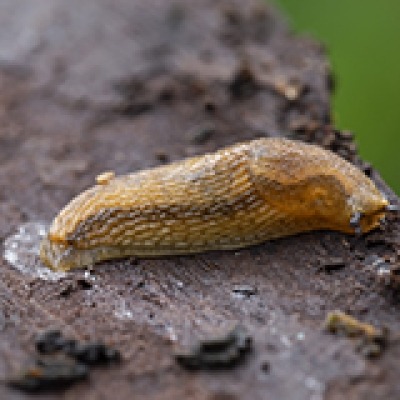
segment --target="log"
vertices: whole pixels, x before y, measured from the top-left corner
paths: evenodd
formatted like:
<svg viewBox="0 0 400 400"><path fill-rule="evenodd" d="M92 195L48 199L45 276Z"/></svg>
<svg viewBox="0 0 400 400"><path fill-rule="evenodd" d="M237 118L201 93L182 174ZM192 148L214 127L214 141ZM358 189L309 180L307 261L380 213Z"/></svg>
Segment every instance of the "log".
<svg viewBox="0 0 400 400"><path fill-rule="evenodd" d="M101 340L121 351L123 363L92 371L90 384L83 382L69 388L64 398L113 399L305 399L314 398L384 399L398 398L398 344L389 343L385 356L368 363L355 349L353 341L326 334L321 327L328 311L338 309L377 326L386 326L394 333L400 329L397 290L378 279L378 265L393 268L398 261L399 220L392 215L385 229L357 239L336 232L315 232L266 243L235 252L225 251L188 256L104 262L89 271L75 270L62 277L45 273L38 260L35 251L43 227L72 197L93 184L96 175L109 169L121 174L207 152L229 144L258 137L286 136L319 144L355 163L373 178L394 204L399 201L375 171L358 157L351 133L336 131L331 116L332 71L323 46L313 40L292 34L282 16L270 5L258 1L170 0L71 0L66 2L37 1L31 6L4 1L2 14L10 16L0 29L0 235L4 250L0 263L0 373L3 380L33 356L35 335L51 328L59 328L67 336L84 341ZM229 370L188 372L175 362L174 353L200 339L226 331L239 322L253 338L253 352L241 364ZM15 399L25 398L17 391L2 384L0 398ZM46 394L46 399L60 398L57 392Z"/></svg>

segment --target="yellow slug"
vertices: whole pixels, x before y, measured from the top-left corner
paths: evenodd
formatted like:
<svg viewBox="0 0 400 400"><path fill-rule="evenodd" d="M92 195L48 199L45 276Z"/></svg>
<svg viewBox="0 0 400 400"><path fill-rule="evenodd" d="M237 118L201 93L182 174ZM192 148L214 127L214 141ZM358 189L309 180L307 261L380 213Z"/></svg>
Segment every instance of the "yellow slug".
<svg viewBox="0 0 400 400"><path fill-rule="evenodd" d="M90 265L102 260L131 256L158 256L196 253L210 250L235 249L306 231L325 229L342 231L347 233L366 232L378 226L390 205L371 180L355 167L335 154L316 146L285 139L265 138L235 145L210 154L119 177L109 172L100 176L96 185L77 196L54 219L47 236L42 242L40 256L45 264L56 271Z"/></svg>

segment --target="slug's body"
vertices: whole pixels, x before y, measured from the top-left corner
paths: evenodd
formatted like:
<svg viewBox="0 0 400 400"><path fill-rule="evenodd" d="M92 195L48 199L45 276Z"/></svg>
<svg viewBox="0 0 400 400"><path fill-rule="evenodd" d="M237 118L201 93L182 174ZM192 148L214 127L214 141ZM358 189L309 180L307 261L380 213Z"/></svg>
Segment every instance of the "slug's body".
<svg viewBox="0 0 400 400"><path fill-rule="evenodd" d="M388 203L369 178L352 165L334 154L315 146L283 139L259 139L223 149L215 153L120 177L104 173L96 185L76 197L56 217L41 247L41 258L51 269L62 270L89 265L101 260L130 256L156 256L195 253L211 250L240 248L267 240L313 230L328 229L354 233L350 221L358 215L358 226L364 233L375 228L384 214Z"/></svg>

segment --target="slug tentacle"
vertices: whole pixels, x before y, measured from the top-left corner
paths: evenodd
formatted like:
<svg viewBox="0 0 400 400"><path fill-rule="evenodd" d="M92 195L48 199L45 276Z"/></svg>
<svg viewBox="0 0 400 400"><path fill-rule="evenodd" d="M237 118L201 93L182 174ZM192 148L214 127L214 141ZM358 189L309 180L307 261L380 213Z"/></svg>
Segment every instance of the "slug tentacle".
<svg viewBox="0 0 400 400"><path fill-rule="evenodd" d="M289 140L272 138L251 141L223 149L215 153L187 159L179 162L119 177L110 172L99 175L95 186L77 196L55 217L48 234L41 246L41 258L46 265L57 270L66 270L108 259L130 256L157 256L195 253L209 250L234 249L310 230L329 229L350 233L366 232L378 226L380 220L391 207L372 181L355 167L336 155L319 147Z"/></svg>

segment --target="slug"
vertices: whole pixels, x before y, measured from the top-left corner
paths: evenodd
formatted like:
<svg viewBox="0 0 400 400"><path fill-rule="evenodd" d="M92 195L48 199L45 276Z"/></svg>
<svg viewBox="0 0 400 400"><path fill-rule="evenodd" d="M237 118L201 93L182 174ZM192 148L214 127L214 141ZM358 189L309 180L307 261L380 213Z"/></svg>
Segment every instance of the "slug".
<svg viewBox="0 0 400 400"><path fill-rule="evenodd" d="M77 196L57 215L41 245L40 255L43 262L53 270L64 270L91 265L98 261L129 256L147 257L196 253L211 250L236 249L270 240L313 230L335 230L351 234L367 232L377 227L391 206L371 180L354 166L331 152L316 146L286 139L265 138L237 144L213 153L118 177L110 171L98 176L96 185Z"/></svg>

